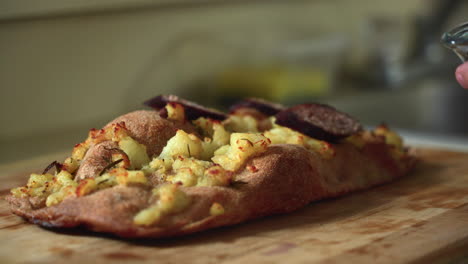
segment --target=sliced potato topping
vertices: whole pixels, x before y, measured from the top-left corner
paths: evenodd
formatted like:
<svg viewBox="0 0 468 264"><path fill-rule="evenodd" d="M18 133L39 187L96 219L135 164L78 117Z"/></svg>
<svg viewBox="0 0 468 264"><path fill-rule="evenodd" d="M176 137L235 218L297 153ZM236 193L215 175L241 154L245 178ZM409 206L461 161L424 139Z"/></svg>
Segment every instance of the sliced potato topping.
<svg viewBox="0 0 468 264"><path fill-rule="evenodd" d="M20 186L22 187L17 187L10 190L10 193L14 196L18 198L27 198L29 196L28 193L28 188L24 186Z"/></svg>
<svg viewBox="0 0 468 264"><path fill-rule="evenodd" d="M206 137L212 138L214 133L213 126L214 123L220 124L220 121L214 120L207 118L201 117L197 119L192 121L193 125L197 128L201 136Z"/></svg>
<svg viewBox="0 0 468 264"><path fill-rule="evenodd" d="M76 187L74 186L64 186L64 187L59 190L60 191L55 192L48 196L46 202L46 206L52 206L61 203L64 199L68 197L72 197L75 195Z"/></svg>
<svg viewBox="0 0 468 264"><path fill-rule="evenodd" d="M79 166L79 161L71 157L67 157L69 158L66 158L62 165L62 170L69 171L67 172L72 173L76 172Z"/></svg>
<svg viewBox="0 0 468 264"><path fill-rule="evenodd" d="M146 147L145 145L139 143L130 137L129 136L125 136L118 142L120 150L124 151L130 161L130 168L133 169L141 169L142 167L150 162L150 159L147 154Z"/></svg>
<svg viewBox="0 0 468 264"><path fill-rule="evenodd" d="M46 206L51 206L59 203L68 197L78 197L86 195L98 190L111 187L117 185L142 184L145 185L149 183L143 171L133 171L120 168L116 168L100 176L93 179L84 179L77 182L73 180L73 175L66 170L62 170L54 176L51 174L31 174L30 178L26 186L12 189L11 193L17 197L37 197L46 199Z"/></svg>
<svg viewBox="0 0 468 264"><path fill-rule="evenodd" d="M285 127L279 126L275 126L274 128L264 133L266 137L270 138L273 144L291 144L300 145L310 150L320 154L323 158L331 158L335 155L335 151L330 143L312 138L300 133Z"/></svg>
<svg viewBox="0 0 468 264"><path fill-rule="evenodd" d="M89 179L85 179L81 180L79 184L76 189L76 195L79 197L88 194L97 189L98 185L95 179L87 178Z"/></svg>
<svg viewBox="0 0 468 264"><path fill-rule="evenodd" d="M133 171L120 168L117 168L112 170L108 173L112 176L115 176L118 184L120 185L139 184L147 184L148 182L146 177L143 171L137 170Z"/></svg>
<svg viewBox="0 0 468 264"><path fill-rule="evenodd" d="M249 157L265 152L267 148L271 143L271 140L262 134L248 133L232 133L230 139L230 145L226 145L216 150L212 159L214 162L218 164L225 169L230 171L234 171L240 168L245 162Z"/></svg>
<svg viewBox="0 0 468 264"><path fill-rule="evenodd" d="M70 185L74 185L76 182L73 181L73 177L69 172L61 170L57 175L56 174L55 180L59 185L64 186Z"/></svg>
<svg viewBox="0 0 468 264"><path fill-rule="evenodd" d="M232 172L226 170L219 165L215 165L210 167L205 170L203 176L200 178L198 180L197 186L226 186L230 184L232 179Z"/></svg>
<svg viewBox="0 0 468 264"><path fill-rule="evenodd" d="M165 108L167 111L167 117L168 119L177 121L184 122L185 120L185 112L184 108L181 104L175 103L170 103L166 105Z"/></svg>
<svg viewBox="0 0 468 264"><path fill-rule="evenodd" d="M224 207L220 204L215 202L215 204L214 202L210 208L210 215L214 216L221 215L225 213L225 211Z"/></svg>
<svg viewBox="0 0 468 264"><path fill-rule="evenodd" d="M130 137L124 122L120 122L108 126L103 129L91 129L87 139L83 142L76 145L73 150L71 156L66 159L63 164L62 169L71 173L75 173L79 167L81 162L84 158L89 148L93 145L106 141L113 141L118 143L119 147L125 154L119 153L112 153L112 162L119 160L123 160L116 165L122 168L137 169L141 169L144 165L149 163L150 159L147 154L146 147Z"/></svg>
<svg viewBox="0 0 468 264"><path fill-rule="evenodd" d="M175 174L168 176L167 180L174 183L181 182L183 186L225 186L229 185L231 178L231 174L220 166L219 165L215 165L211 162L198 160L190 158L180 159L175 160L172 166Z"/></svg>
<svg viewBox="0 0 468 264"><path fill-rule="evenodd" d="M374 134L382 136L384 136L386 144L392 145L397 147L398 148L402 148L403 146L403 141L401 137L395 132L391 130L385 125L380 125L374 129Z"/></svg>
<svg viewBox="0 0 468 264"><path fill-rule="evenodd" d="M403 158L406 154L403 143L403 139L395 132L391 130L385 125L380 125L374 129L373 133L378 136L383 136L385 139L385 143L391 146L390 151L391 156L396 160Z"/></svg>
<svg viewBox="0 0 468 264"><path fill-rule="evenodd" d="M185 158L181 156L175 159L166 159L156 158L151 161L149 166L143 169L148 173L154 172L161 176L163 180L173 183L181 183L182 185L187 187L192 186L226 186L230 184L232 173L217 165L212 162L200 160L193 158Z"/></svg>
<svg viewBox="0 0 468 264"><path fill-rule="evenodd" d="M254 133L258 132L258 120L253 117L249 115L230 115L229 118L224 121L224 124L229 131L238 132L247 132Z"/></svg>
<svg viewBox="0 0 468 264"><path fill-rule="evenodd" d="M76 161L79 161L83 159L89 147L89 145L84 143L78 143L80 144L76 144L72 151L72 153L71 158Z"/></svg>
<svg viewBox="0 0 468 264"><path fill-rule="evenodd" d="M13 189L11 193L17 197L37 197L46 199L46 205L49 206L60 202L69 195L73 195L75 190L76 184L72 179L72 175L66 171L63 170L55 176L48 174L31 174L31 175L26 186ZM49 199L51 193L55 194Z"/></svg>
<svg viewBox="0 0 468 264"><path fill-rule="evenodd" d="M156 196L157 200L156 204L145 209L136 214L134 218L134 223L137 225L148 226L153 224L159 221L161 217L168 214L181 212L183 210L189 205L191 201L189 197L184 192L180 190L178 184L172 184L168 183L159 186L153 189L153 195Z"/></svg>
<svg viewBox="0 0 468 264"><path fill-rule="evenodd" d="M350 136L346 138L345 137L345 141L353 145L359 149L361 149L365 146L367 141L366 140L366 135L365 135L362 133L357 133L355 134Z"/></svg>
<svg viewBox="0 0 468 264"><path fill-rule="evenodd" d="M49 190L42 195L47 196L46 202L46 206L51 206L57 204L61 202L66 198L75 195L77 184L73 179L73 176L69 172L62 170L53 178L52 184L49 185Z"/></svg>
<svg viewBox="0 0 468 264"><path fill-rule="evenodd" d="M384 143L395 148L399 149L403 149L403 141L401 137L395 132L391 130L387 127L385 125L377 126L374 130L364 131L360 132L350 136L345 139L346 142L350 143L359 148L363 148L367 144L370 142L380 142L384 139Z"/></svg>
<svg viewBox="0 0 468 264"><path fill-rule="evenodd" d="M26 186L29 188L33 188L46 187L47 184L53 179L53 175L49 174L31 174Z"/></svg>
<svg viewBox="0 0 468 264"><path fill-rule="evenodd" d="M49 191L50 187L53 183L53 175L49 174L31 174L26 186L22 190L18 189L23 187L16 188L11 191L14 194L18 194L16 195L23 193L27 196L36 197L41 197L45 195Z"/></svg>
<svg viewBox="0 0 468 264"><path fill-rule="evenodd" d="M197 185L198 179L199 178L203 177L205 170L213 164L207 161L203 161L191 158L179 158L174 161L171 168L175 171L175 175L172 175L167 178L167 180L174 183L181 182L183 186L193 186Z"/></svg>
<svg viewBox="0 0 468 264"><path fill-rule="evenodd" d="M109 126L103 129L91 129L89 132L88 137L83 143L76 144L72 152L71 158L78 162L82 160L91 145L100 143L106 141L110 141L119 142L124 138L128 137L128 131L126 127L124 122L119 122L121 123L116 123Z"/></svg>
<svg viewBox="0 0 468 264"><path fill-rule="evenodd" d="M154 158L148 165L143 167L143 171L144 171L148 174L155 172L160 175L164 175L170 171L172 167L172 164L174 160L171 158L164 159L160 158Z"/></svg>
<svg viewBox="0 0 468 264"><path fill-rule="evenodd" d="M213 156L215 151L222 146L227 145L229 142L230 138L230 134L224 127L221 123L217 122L210 122L211 124L210 131L211 129L212 133L211 138L207 137L205 137L203 142L202 143L203 151L201 156L203 160L210 160Z"/></svg>
<svg viewBox="0 0 468 264"><path fill-rule="evenodd" d="M89 134L87 141L92 143L97 144L101 142L110 140L116 142L118 142L123 138L128 136L128 131L126 127L125 122L121 122L119 123L115 123L103 129L98 130L92 129Z"/></svg>
<svg viewBox="0 0 468 264"><path fill-rule="evenodd" d="M166 146L163 149L159 157L166 159L177 158L178 156L187 157L191 157L200 158L202 154L203 149L201 140L196 136L192 134L189 134L182 130L178 130L175 135L168 141Z"/></svg>

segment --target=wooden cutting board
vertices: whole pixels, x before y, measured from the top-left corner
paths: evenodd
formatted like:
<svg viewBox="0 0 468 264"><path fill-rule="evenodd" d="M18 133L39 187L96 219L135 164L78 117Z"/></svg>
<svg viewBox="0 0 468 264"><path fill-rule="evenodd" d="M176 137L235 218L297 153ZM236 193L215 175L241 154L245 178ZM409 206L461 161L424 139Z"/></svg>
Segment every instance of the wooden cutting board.
<svg viewBox="0 0 468 264"><path fill-rule="evenodd" d="M50 231L25 222L20 218L11 214L3 198L0 202L0 263L104 263L127 262L158 263L369 263L427 263L446 262L455 263L468 261L468 154L429 149L418 149L417 154L422 161L413 173L407 177L392 183L366 191L355 193L341 198L312 203L305 208L288 215L270 217L231 227L222 228L175 239L126 240L90 233L82 230L62 231ZM1 175L2 185L1 197L5 196L11 187L24 184L28 176L23 167L18 165L3 169Z"/></svg>

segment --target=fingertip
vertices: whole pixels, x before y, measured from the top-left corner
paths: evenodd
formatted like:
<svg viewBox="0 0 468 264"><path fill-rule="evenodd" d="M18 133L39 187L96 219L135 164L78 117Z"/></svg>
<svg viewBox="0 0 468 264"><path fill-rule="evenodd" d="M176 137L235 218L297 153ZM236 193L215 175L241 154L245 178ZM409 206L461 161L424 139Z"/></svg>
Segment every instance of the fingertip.
<svg viewBox="0 0 468 264"><path fill-rule="evenodd" d="M468 89L468 87L466 86L464 78L462 74L457 72L455 75L457 81L463 88Z"/></svg>
<svg viewBox="0 0 468 264"><path fill-rule="evenodd" d="M457 67L455 74L456 79L463 88L468 89L468 62Z"/></svg>
<svg viewBox="0 0 468 264"><path fill-rule="evenodd" d="M455 72L455 77L457 80L457 81L463 88L468 89L468 62L466 62L459 66Z"/></svg>

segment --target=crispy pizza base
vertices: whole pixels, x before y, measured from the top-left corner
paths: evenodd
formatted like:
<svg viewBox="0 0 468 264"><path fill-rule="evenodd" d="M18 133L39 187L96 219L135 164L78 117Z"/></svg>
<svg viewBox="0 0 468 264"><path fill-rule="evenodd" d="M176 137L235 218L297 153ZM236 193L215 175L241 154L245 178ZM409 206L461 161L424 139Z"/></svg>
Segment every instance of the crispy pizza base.
<svg viewBox="0 0 468 264"><path fill-rule="evenodd" d="M135 225L133 221L135 214L151 205L151 188L139 186L117 186L99 191L85 196L67 199L57 205L49 207L37 207L29 198L7 197L13 212L36 224L48 227L71 227L84 226L92 231L110 233L123 237L161 237L176 236L206 230L211 228L236 224L249 220L270 215L288 213L305 206L314 201L344 195L351 192L365 189L394 180L408 173L415 161L411 156L396 160L391 156L391 147L381 140L365 144L361 149L349 143L334 144L335 156L331 158L325 158L300 146L287 144L270 145L266 152L250 158L236 174L236 181L243 183L224 187L180 187L191 199L191 204L183 211L165 216L157 225L145 226ZM210 209L214 202L222 204L225 213L218 215L210 215ZM251 168L257 168L254 172Z"/></svg>

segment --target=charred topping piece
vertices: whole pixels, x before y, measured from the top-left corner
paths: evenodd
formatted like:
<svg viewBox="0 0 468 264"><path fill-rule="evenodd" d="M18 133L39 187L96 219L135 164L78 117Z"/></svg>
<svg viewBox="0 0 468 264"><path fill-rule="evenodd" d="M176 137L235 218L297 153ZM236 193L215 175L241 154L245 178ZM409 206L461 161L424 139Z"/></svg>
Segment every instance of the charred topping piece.
<svg viewBox="0 0 468 264"><path fill-rule="evenodd" d="M292 107L280 112L276 116L276 124L287 127L317 139L326 141L335 142L342 138L349 136L363 129L361 125L357 120L344 113L339 111L332 107L327 105L314 103L315 104L303 104Z"/></svg>
<svg viewBox="0 0 468 264"><path fill-rule="evenodd" d="M43 171L42 174L45 174L51 169L53 168L51 167L55 167L57 173L58 173L62 170L63 164L60 163L56 161L51 162Z"/></svg>
<svg viewBox="0 0 468 264"><path fill-rule="evenodd" d="M193 102L183 99L182 99L177 96L173 95L160 95L155 97L144 102L144 104L156 110L160 110L164 108L168 103L176 103L180 104L184 106L186 115L188 120L194 120L200 117L205 117L217 120L223 120L227 118L227 115L219 111L205 107Z"/></svg>
<svg viewBox="0 0 468 264"><path fill-rule="evenodd" d="M266 115L271 116L276 114L281 111L282 111L286 108L285 107L279 104L274 103L258 98L246 98L236 103L230 107L230 114L234 112L238 109L246 107L247 108L253 108Z"/></svg>

